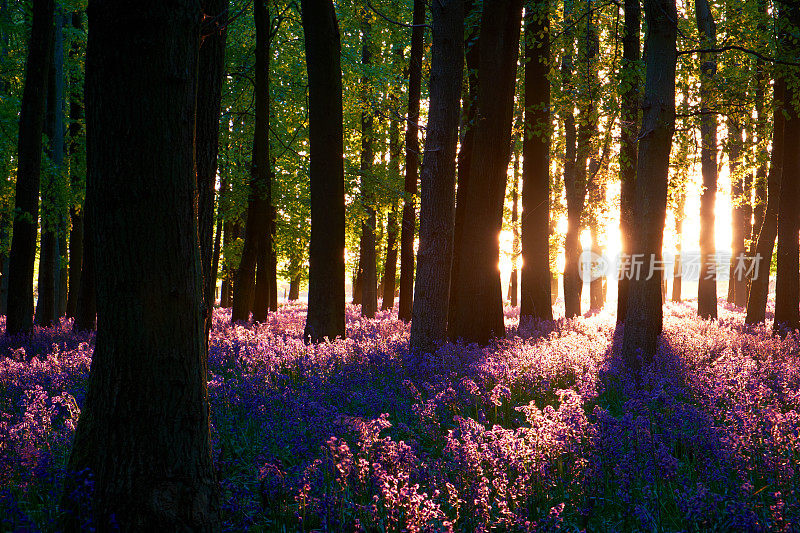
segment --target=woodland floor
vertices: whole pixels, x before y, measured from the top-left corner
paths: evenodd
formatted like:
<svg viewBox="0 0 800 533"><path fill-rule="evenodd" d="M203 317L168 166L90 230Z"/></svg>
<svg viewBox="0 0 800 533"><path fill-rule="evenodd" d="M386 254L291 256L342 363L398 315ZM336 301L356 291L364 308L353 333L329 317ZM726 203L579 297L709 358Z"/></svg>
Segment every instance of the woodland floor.
<svg viewBox="0 0 800 533"><path fill-rule="evenodd" d="M348 307L347 339L310 348L301 341L306 309L300 304L282 306L265 324L252 327L230 326L228 310L216 310L209 359L214 459L222 490L223 517L226 530L324 531L549 531L797 531L800 525L800 339L773 337L767 326L744 326L742 311L721 301L719 321L698 320L694 301L666 306L662 341L655 362L638 384L629 377L614 352L620 337L613 314L598 312L577 319L519 325L516 309L506 308L507 337L484 349L447 344L437 354L419 357L408 354L408 327L386 312L374 320L360 320L358 308ZM94 341L91 335L73 335L67 320L58 328L38 329L21 349L13 350L8 339L0 338L0 381L0 530L56 530L66 456L83 397Z"/></svg>

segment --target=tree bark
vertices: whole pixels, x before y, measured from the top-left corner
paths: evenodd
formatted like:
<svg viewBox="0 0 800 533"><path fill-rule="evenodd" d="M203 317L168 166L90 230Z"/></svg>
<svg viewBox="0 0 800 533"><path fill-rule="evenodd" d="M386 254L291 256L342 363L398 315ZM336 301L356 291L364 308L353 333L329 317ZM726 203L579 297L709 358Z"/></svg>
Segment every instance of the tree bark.
<svg viewBox="0 0 800 533"><path fill-rule="evenodd" d="M361 317L374 318L377 308L377 287L376 244L375 231L377 222L375 205L373 166L374 153L372 144L373 130L373 117L370 86L371 81L367 74L372 60L371 25L368 19L368 15L365 10L361 15L362 52L361 63L364 70L362 77L362 90L361 135L360 182L362 202L365 212L365 219L362 220L359 264L362 276L361 285L362 296L361 307Z"/></svg>
<svg viewBox="0 0 800 533"><path fill-rule="evenodd" d="M508 299L511 306L514 307L518 306L518 296L519 288L518 281L519 275L518 264L518 260L521 253L520 232L518 229L519 223L519 207L520 155L514 148L514 140L512 140L512 152L513 164L512 177L513 181L512 186L512 211L511 215L512 237L512 254L511 259L512 267L508 287Z"/></svg>
<svg viewBox="0 0 800 533"><path fill-rule="evenodd" d="M729 136L728 145L729 170L731 182L731 202L732 206L731 219L732 223L731 260L727 301L739 306L746 304L747 288L746 279L740 275L736 267L739 264L743 264L746 259L745 236L748 223L745 204L750 202L745 195L746 188L744 175L740 171L743 142L743 130L736 118L729 118L727 122Z"/></svg>
<svg viewBox="0 0 800 533"><path fill-rule="evenodd" d="M474 146L475 122L478 109L478 79L480 39L479 28L475 27L465 38L465 48L466 82L462 84L462 108L459 137L459 150L457 164L457 182L455 215L454 222L453 253L451 271L448 311L448 324L453 323L458 298L459 284L459 264L462 245L461 240L461 235L466 215L465 207L469 181L471 160ZM465 20L477 15L482 8L483 4L465 0Z"/></svg>
<svg viewBox="0 0 800 533"><path fill-rule="evenodd" d="M268 133L269 129L269 84L270 36L268 0L255 0L254 15L256 27L255 96L255 118L253 152L244 242L241 259L234 286L233 307L231 321L247 321L252 309L254 322L262 322L266 317L269 295L268 273L269 269L270 224L271 180ZM257 276L256 267L260 259L263 263L261 283L253 279Z"/></svg>
<svg viewBox="0 0 800 533"><path fill-rule="evenodd" d="M638 156L637 143L639 120L639 98L640 100L638 65L640 57L640 43L641 9L639 0L624 0L624 21L623 54L621 66L621 82L622 87L620 117L620 153L619 157L620 177L620 214L621 258L630 258L632 242L634 199L635 195L637 162ZM617 323L624 321L627 312L629 280L627 268L622 265L618 282ZM678 285L680 291L680 281Z"/></svg>
<svg viewBox="0 0 800 533"><path fill-rule="evenodd" d="M680 302L682 299L681 293L682 287L682 262L683 226L685 215L685 202L686 196L684 191L679 197L677 206L675 210L675 233L677 242L676 247L677 248L673 270L673 282L671 300L674 302Z"/></svg>
<svg viewBox="0 0 800 533"><path fill-rule="evenodd" d="M41 166L41 146L45 112L45 97L54 37L54 15L55 9L53 0L34 0L33 5L33 19L26 63L25 80L20 112L17 159L17 177L15 189L15 212L11 247L9 260L6 334L12 335L29 331L33 323L33 277L39 208L39 190Z"/></svg>
<svg viewBox="0 0 800 533"><path fill-rule="evenodd" d="M577 181L577 134L574 115L574 104L572 99L576 96L572 80L573 73L574 21L573 0L564 0L564 18L567 28L564 33L566 43L561 68L561 78L563 89L569 95L567 108L562 110L565 133L564 183L566 196L568 224L564 242L564 254L565 260L563 276L563 285L565 312L565 317L570 318L581 314L581 301L582 284L579 273L580 242L579 238L581 217L585 191L580 193Z"/></svg>
<svg viewBox="0 0 800 533"><path fill-rule="evenodd" d="M551 136L550 115L550 84L547 76L550 68L549 17L549 0L529 1L526 5L525 28L525 52L526 56L524 86L525 112L525 124L523 141L522 196L522 234L521 241L523 262L521 272L521 301L520 316L548 320L553 320L550 286L550 257L549 252L550 210L550 140Z"/></svg>
<svg viewBox="0 0 800 533"><path fill-rule="evenodd" d="M46 119L44 129L49 141L47 153L51 166L50 172L45 172L41 181L41 227L38 290L38 297L35 315L35 323L42 326L51 326L58 321L58 310L60 278L60 249L59 244L62 220L66 213L62 213L63 201L61 186L64 151L63 108L64 104L63 33L63 15L59 12L54 15L54 44L52 53L49 59Z"/></svg>
<svg viewBox="0 0 800 533"><path fill-rule="evenodd" d="M800 114L796 100L800 94L795 85L787 80L785 87L786 117L784 127L784 135L783 160L781 172L781 186L777 218L777 261L775 295L775 310L773 330L781 334L794 331L800 328L800 248L798 240L798 232L800 228L800 213L797 208L797 200L800 195ZM780 4L780 18L785 18L795 28L800 26L800 6L789 2ZM800 45L788 36L781 38L786 56L795 58L800 55Z"/></svg>
<svg viewBox="0 0 800 533"><path fill-rule="evenodd" d="M669 159L675 120L675 87L677 16L675 0L646 0L644 4L648 30L646 38L647 60L642 128L637 165L633 236L632 253L643 254L642 276L633 275L629 287L629 300L623 335L622 355L628 367L638 372L642 363L650 361L655 353L662 328L662 315L661 272L657 269L652 276L648 276L652 261L660 259L666 213Z"/></svg>
<svg viewBox="0 0 800 533"><path fill-rule="evenodd" d="M417 195L417 188L419 161L419 143L418 128L421 88L425 14L426 6L425 0L414 0L413 5L411 45L409 67L408 105L405 138L405 180L404 184L405 200L402 214L400 256L400 288L398 310L398 319L406 321L411 320L414 285L414 245L416 221L415 196Z"/></svg>
<svg viewBox="0 0 800 533"><path fill-rule="evenodd" d="M510 152L510 143L522 7L522 0L486 0L484 4L481 26L480 60L478 76L478 92L479 110L476 118L474 143L476 148L472 154L464 206L465 220L460 234L459 271L455 287L457 292L453 320L449 327L450 338L486 345L492 337L505 335L501 287L498 267L499 253L498 237L502 226L502 214Z"/></svg>
<svg viewBox="0 0 800 533"><path fill-rule="evenodd" d="M84 256L84 221L85 203L84 199L84 205L80 207L74 204L70 206L70 223L68 292L66 313L67 317L75 317L76 313L79 290L81 283L81 273ZM83 116L83 104L76 88L82 82L77 74L71 74L69 80L71 91L69 107L69 125L68 129L69 141L70 175L70 185L74 197L85 185L85 178L79 170L81 166L79 159L81 153L80 144L80 137L84 134L81 124L81 120ZM80 11L74 11L71 19L73 30L82 31L82 16ZM69 51L71 58L77 58L81 51L75 41Z"/></svg>
<svg viewBox="0 0 800 533"><path fill-rule="evenodd" d="M332 0L301 0L306 59L309 82L309 116L311 227L308 312L304 335L306 341L315 342L345 336L345 266L344 262L345 234L343 143L342 78L340 64L340 42L338 24Z"/></svg>
<svg viewBox="0 0 800 533"><path fill-rule="evenodd" d="M203 276L204 311L206 337L210 331L212 314L215 302L214 241L214 208L219 146L220 114L222 90L225 73L225 49L227 33L227 18L228 0L201 0L202 16L200 30L200 40L196 122L196 152L198 203L198 228Z"/></svg>
<svg viewBox="0 0 800 533"><path fill-rule="evenodd" d="M203 293L195 206L194 121L200 12L196 1L140 1L134 14L128 5L94 0L89 5L89 34L86 69L87 150L90 188L97 201L91 208L97 270L98 330L85 402L78 422L68 469L75 474L89 469L93 477L91 504L94 525L101 531L117 526L126 531L219 530L218 499L210 445L206 347L202 317ZM79 480L66 483L63 502L67 532L81 529L75 490L83 487Z"/></svg>
<svg viewBox="0 0 800 533"><path fill-rule="evenodd" d="M703 181L703 189L700 201L700 270L698 284L698 316L708 319L717 318L716 268L713 264L715 252L714 233L717 184L717 116L709 111L714 99L714 76L717 68L715 56L709 52L700 55L701 62L700 87L701 127L701 166ZM716 43L716 26L707 0L695 0L695 7L697 24L703 46L712 49Z"/></svg>
<svg viewBox="0 0 800 533"><path fill-rule="evenodd" d="M775 79L773 97L774 107L772 117L773 126L772 145L767 182L768 190L768 199L763 223L756 244L754 257L758 268L758 274L752 276L745 320L747 324L757 323L765 320L766 306L768 297L770 269L778 228L778 214L781 192L782 170L784 155L784 138L785 118L784 113L785 91L786 87L784 77L780 76Z"/></svg>
<svg viewBox="0 0 800 533"><path fill-rule="evenodd" d="M381 310L391 310L394 306L394 295L396 287L396 273L398 253L397 246L397 227L396 212L394 207L388 216L387 229L387 249L382 282L382 301Z"/></svg>
<svg viewBox="0 0 800 533"><path fill-rule="evenodd" d="M433 37L430 85L430 108L421 181L420 238L418 253L413 312L409 345L412 351L432 352L447 339L447 320L452 256L455 198L455 166L458 135L461 87L464 51L464 0L443 1L432 3L432 29Z"/></svg>

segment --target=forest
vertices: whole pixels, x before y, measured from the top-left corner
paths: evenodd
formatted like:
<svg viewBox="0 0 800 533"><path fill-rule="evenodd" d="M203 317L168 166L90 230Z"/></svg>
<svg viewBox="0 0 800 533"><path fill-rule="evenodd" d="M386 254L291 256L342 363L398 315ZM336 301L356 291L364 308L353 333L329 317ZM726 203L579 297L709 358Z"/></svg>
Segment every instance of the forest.
<svg viewBox="0 0 800 533"><path fill-rule="evenodd" d="M800 207L800 67L800 2L781 0L0 0L0 531L339 531L388 532L491 531L800 531Z"/></svg>

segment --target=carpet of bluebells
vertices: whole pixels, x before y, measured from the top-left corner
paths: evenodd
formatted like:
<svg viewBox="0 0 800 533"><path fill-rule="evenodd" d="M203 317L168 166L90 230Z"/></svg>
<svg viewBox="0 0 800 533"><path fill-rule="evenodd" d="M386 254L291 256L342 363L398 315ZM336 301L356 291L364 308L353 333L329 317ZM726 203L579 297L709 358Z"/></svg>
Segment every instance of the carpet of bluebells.
<svg viewBox="0 0 800 533"><path fill-rule="evenodd" d="M301 342L306 310L301 304L283 305L264 325L232 327L228 310L216 310L209 359L209 384L215 464L221 487L224 525L227 530L322 531L799 531L800 523L800 340L773 336L767 325L744 326L742 311L720 301L720 320L698 320L695 302L667 303L662 340L656 358L637 383L616 356L621 336L614 315L602 311L571 320L519 324L517 309L506 308L507 337L486 348L447 344L434 354L415 355L408 352L409 327L386 311L373 320L361 319L357 307L348 307L347 339L309 347ZM85 391L94 336L71 334L69 320L56 328L38 329L20 348L0 337L0 530L56 530L66 457Z"/></svg>

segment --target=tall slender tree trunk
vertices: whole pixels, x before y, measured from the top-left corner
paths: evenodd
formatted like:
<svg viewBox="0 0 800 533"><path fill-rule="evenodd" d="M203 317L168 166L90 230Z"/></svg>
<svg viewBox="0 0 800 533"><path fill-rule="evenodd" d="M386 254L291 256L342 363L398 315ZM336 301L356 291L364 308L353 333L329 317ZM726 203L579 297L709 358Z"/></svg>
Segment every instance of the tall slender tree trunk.
<svg viewBox="0 0 800 533"><path fill-rule="evenodd" d="M448 310L448 324L453 323L459 292L459 264L462 245L461 240L461 235L466 217L466 195L468 190L470 167L474 144L475 130L475 124L478 108L478 81L480 33L477 24L465 38L465 46L466 80L462 85L462 111L460 121L459 144L460 144L457 162L457 180L456 203L454 223L453 249ZM477 15L482 10L482 4L469 0L465 0L465 20Z"/></svg>
<svg viewBox="0 0 800 533"><path fill-rule="evenodd" d="M25 82L20 111L17 158L17 175L15 191L15 207L11 248L9 258L7 315L6 334L17 334L30 331L33 321L33 277L39 208L39 190L41 166L41 146L45 112L45 97L54 37L54 15L55 9L53 0L34 0L33 5L33 19L26 63Z"/></svg>
<svg viewBox="0 0 800 533"><path fill-rule="evenodd" d="M479 110L475 127L475 148L472 154L464 205L466 217L460 233L459 272L455 287L457 292L453 320L449 327L449 334L452 338L486 345L492 337L505 335L500 275L497 266L499 255L498 237L502 226L502 215L510 151L510 143L522 7L522 0L486 0L484 4L481 26L480 60L478 75L478 92Z"/></svg>
<svg viewBox="0 0 800 533"><path fill-rule="evenodd" d="M785 125L784 104L787 100L785 92L786 86L784 78L780 76L775 79L773 97L774 104L772 118L773 125L772 144L767 182L768 186L768 199L763 223L757 239L754 257L754 268L758 266L758 272L752 275L745 320L747 324L757 323L765 320L766 306L768 297L770 270L778 227L778 214L781 192L782 170L784 155L784 133Z"/></svg>
<svg viewBox="0 0 800 533"><path fill-rule="evenodd" d="M52 167L51 172L45 172L41 184L41 199L42 197L40 252L38 286L38 297L34 321L41 326L50 326L57 322L59 297L58 292L60 281L60 252L59 245L62 217L66 214L61 212L62 208L61 173L64 156L64 124L63 107L64 103L63 34L63 15L59 10L54 16L54 44L49 67L45 131L49 140L48 151L48 158Z"/></svg>
<svg viewBox="0 0 800 533"><path fill-rule="evenodd" d="M438 344L446 341L454 220L455 196L455 166L458 136L461 87L464 59L464 0L443 1L432 4L432 26L433 40L430 85L430 108L421 181L420 240L418 253L413 312L410 337L410 350L433 352Z"/></svg>
<svg viewBox="0 0 800 533"><path fill-rule="evenodd" d="M405 200L402 215L400 261L400 285L398 318L405 321L411 320L414 285L413 279L414 271L414 245L416 221L415 196L417 195L417 186L419 162L419 149L418 126L420 102L426 4L425 0L414 0L413 5L411 45L409 65L409 81L407 117L405 135L405 180L404 184Z"/></svg>
<svg viewBox="0 0 800 533"><path fill-rule="evenodd" d="M706 319L717 318L717 297L715 257L714 229L715 221L714 207L716 202L717 182L717 119L710 109L714 99L714 78L717 66L715 56L710 53L702 53L700 57L701 61L700 90L701 124L701 163L703 182L703 189L700 201L700 270L698 284L698 315ZM716 44L716 26L707 0L695 0L696 21L704 48L713 48Z"/></svg>
<svg viewBox="0 0 800 533"><path fill-rule="evenodd" d="M382 283L382 301L381 310L388 310L392 309L394 305L394 295L396 287L396 273L398 253L397 244L397 218L395 208L393 208L388 215L387 228L387 248Z"/></svg>
<svg viewBox="0 0 800 533"><path fill-rule="evenodd" d="M203 277L204 310L206 336L210 331L212 314L215 302L215 288L216 280L213 270L214 208L219 146L220 115L222 90L225 73L225 48L227 33L227 20L228 0L201 0L202 17L200 31L199 69L197 93L196 128L196 152L198 203L198 227Z"/></svg>
<svg viewBox="0 0 800 533"><path fill-rule="evenodd" d="M217 488L212 462L207 384L207 356L202 317L203 293L195 206L194 121L200 12L196 1L138 2L137 24L130 24L130 5L91 0L89 7L89 34L86 68L87 141L90 195L97 195L91 210L97 267L98 330L85 402L77 426L68 468L72 473L92 472L91 508L96 528L147 531L212 531L220 528ZM72 482L66 484L63 503L67 531L77 531L83 525L74 512L81 503L72 499L77 491L83 495L84 485Z"/></svg>
<svg viewBox="0 0 800 533"><path fill-rule="evenodd" d="M637 165L634 217L636 224L632 229L632 253L643 254L644 261L642 272L648 272L653 260L660 260L666 212L669 160L675 121L675 88L677 17L675 0L645 0L644 5L648 30L646 38L647 57L642 128ZM653 276L633 276L629 286L629 300L623 335L622 355L628 367L639 371L642 362L649 362L655 353L662 327L661 271L656 271Z"/></svg>
<svg viewBox="0 0 800 533"><path fill-rule="evenodd" d="M269 310L273 312L277 311L278 303L277 270L277 253L275 243L277 228L276 224L277 216L277 209L273 204L271 207L271 219L270 226L271 230L269 247L270 251L270 273L269 280L270 284L269 297Z"/></svg>
<svg viewBox="0 0 800 533"><path fill-rule="evenodd" d="M338 24L332 0L301 0L306 59L309 82L309 118L311 221L310 261L308 308L304 337L307 341L314 342L345 336L345 266L344 262L345 234L343 143L342 78L340 63L340 42Z"/></svg>
<svg viewBox="0 0 800 533"><path fill-rule="evenodd" d="M256 27L255 96L255 118L253 154L244 242L241 259L234 286L232 321L245 321L249 319L250 310L254 312L253 320L259 322L265 319L268 305L269 291L268 275L269 267L269 250L265 241L270 241L270 217L271 183L268 134L269 128L269 84L270 36L268 0L255 0L254 16ZM261 269L261 283L253 279L257 276L256 267L260 260L265 268Z"/></svg>
<svg viewBox="0 0 800 533"><path fill-rule="evenodd" d="M683 225L685 217L685 204L686 196L685 192L679 195L675 213L676 254L673 269L673 280L671 300L674 302L679 302L683 299L681 293L682 287L682 261L683 233Z"/></svg>
<svg viewBox="0 0 800 533"><path fill-rule="evenodd" d="M621 66L621 83L624 88L621 95L620 128L620 153L619 157L620 177L620 212L621 258L630 257L632 240L633 214L636 181L637 157L637 143L639 119L639 85L638 62L640 58L640 43L641 9L639 0L624 0L624 21L623 54ZM623 265L618 281L617 323L624 321L627 312L629 279L627 270Z"/></svg>
<svg viewBox="0 0 800 533"><path fill-rule="evenodd" d="M73 200L70 211L69 262L68 291L66 314L69 317L75 317L79 290L81 282L81 273L84 256L84 216L85 206L78 207ZM80 77L76 74L70 74L69 80L70 88L69 117L68 136L69 134L70 184L73 195L77 197L79 190L85 187L85 180L80 159L80 138L83 134L81 123L83 115L83 107L82 100L78 95L83 93L77 89L81 84ZM74 11L71 17L73 30L82 31L82 15L80 11ZM70 48L70 57L74 59L81 55L76 39Z"/></svg>
<svg viewBox="0 0 800 533"><path fill-rule="evenodd" d="M520 231L518 230L519 220L519 203L520 157L519 153L514 153L514 142L512 139L512 150L513 164L512 177L513 181L512 186L512 211L511 215L512 237L512 254L511 259L512 267L508 287L508 299L512 307L518 306L518 294L519 290L518 281L519 276L518 263L520 252Z"/></svg>
<svg viewBox="0 0 800 533"><path fill-rule="evenodd" d="M745 238L750 234L745 230L749 224L749 213L746 207L749 201L745 194L750 192L744 175L740 170L743 144L743 130L737 119L730 117L727 122L729 137L729 168L731 179L731 195L732 211L731 215L732 229L731 251L732 251L727 299L728 302L740 306L745 306L747 298L747 280L736 267L746 262Z"/></svg>
<svg viewBox="0 0 800 533"><path fill-rule="evenodd" d="M361 129L361 152L360 165L361 179L360 183L362 200L366 216L361 225L361 236L359 264L362 276L361 285L362 296L361 307L361 315L370 318L374 318L377 308L377 288L376 243L375 233L377 221L376 217L374 187L372 171L374 155L372 142L373 132L373 116L370 86L371 81L367 73L370 67L372 60L371 25L368 19L368 15L365 10L361 15L362 52L361 62L364 72L362 79L363 92L362 96Z"/></svg>
<svg viewBox="0 0 800 533"><path fill-rule="evenodd" d="M567 318L581 315L581 297L582 285L579 272L580 243L579 239L580 229L580 220L583 208L584 192L579 192L577 170L577 134L574 113L575 105L573 100L576 95L573 80L574 21L573 0L564 0L564 21L567 28L564 33L565 41L565 52L562 59L561 76L563 90L569 94L567 107L562 110L565 133L565 148L564 179L568 224L564 244L564 254L565 260L563 276L563 285L565 312Z"/></svg>
<svg viewBox="0 0 800 533"><path fill-rule="evenodd" d="M524 85L525 113L525 130L523 141L521 250L522 254L520 316L548 320L553 320L550 284L550 265L549 244L550 222L550 140L551 134L550 119L550 84L547 76L550 68L549 15L549 0L526 2L525 29L525 53L526 57Z"/></svg>

